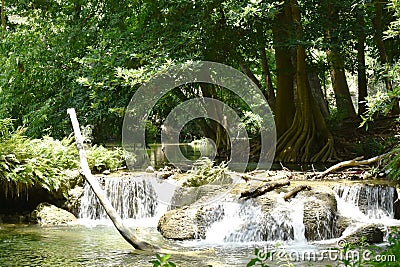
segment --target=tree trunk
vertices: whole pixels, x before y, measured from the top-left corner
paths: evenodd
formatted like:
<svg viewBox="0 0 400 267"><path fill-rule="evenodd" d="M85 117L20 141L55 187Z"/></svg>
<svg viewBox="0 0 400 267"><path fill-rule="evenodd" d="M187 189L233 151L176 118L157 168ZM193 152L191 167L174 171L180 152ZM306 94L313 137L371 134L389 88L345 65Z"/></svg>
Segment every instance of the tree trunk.
<svg viewBox="0 0 400 267"><path fill-rule="evenodd" d="M292 198L296 196L299 192L306 190L311 190L311 187L308 185L301 185L299 186L298 186L293 189L284 195L284 197L283 197L285 201L287 201Z"/></svg>
<svg viewBox="0 0 400 267"><path fill-rule="evenodd" d="M230 145L231 145L229 137L224 127L217 122L213 120L208 120L209 127L202 126L209 130L212 130L210 139L211 137L214 141L217 149L217 155L221 158L226 158L227 161L230 149ZM217 95L217 91L215 90L214 85L206 84L202 83L200 85L202 92L203 97L218 99ZM216 110L216 106L213 113L220 116L219 121L223 121L223 110ZM206 131L207 136L208 138L210 133Z"/></svg>
<svg viewBox="0 0 400 267"><path fill-rule="evenodd" d="M275 109L275 121L278 137L282 135L289 129L293 122L295 112L294 95L294 90L293 83L295 74L295 70L291 60L293 52L288 43L289 43L293 25L291 18L291 10L289 5L285 4L280 12L277 13L275 19L273 27L273 34L275 53L277 80L276 108Z"/></svg>
<svg viewBox="0 0 400 267"><path fill-rule="evenodd" d="M317 103L318 107L319 107L322 114L325 119L329 117L330 113L329 112L328 104L325 98L323 93L322 88L318 75L315 71L312 71L308 72L308 78L313 97Z"/></svg>
<svg viewBox="0 0 400 267"><path fill-rule="evenodd" d="M263 76L265 83L267 94L267 99L271 109L275 114L276 106L276 99L274 90L271 78L271 75L269 67L268 60L266 55L265 48L261 48L263 49L260 49L261 63Z"/></svg>
<svg viewBox="0 0 400 267"><path fill-rule="evenodd" d="M355 109L354 108L348 86L347 80L345 75L344 64L343 60L337 48L333 47L332 49L327 51L327 55L331 68L331 75L332 85L335 96L337 109L338 113L343 119L356 117Z"/></svg>
<svg viewBox="0 0 400 267"><path fill-rule="evenodd" d="M132 231L123 224L123 221L110 202L101 187L97 180L93 177L89 168L87 160L85 151L83 145L83 138L80 131L78 122L75 111L73 108L67 111L70 116L75 135L76 143L79 153L81 165L82 172L86 180L89 184L103 207L117 229L124 239L136 249L141 250L156 250L159 248L144 241L143 241L134 235Z"/></svg>
<svg viewBox="0 0 400 267"><path fill-rule="evenodd" d="M330 44L330 48L326 52L328 60L331 70L331 78L333 90L335 95L337 110L339 117L343 119L356 117L356 113L351 97L345 73L343 57L341 53L340 48L341 43L337 36L337 31L335 27L339 24L339 13L335 8L332 2L329 2L327 9L327 17L331 22L331 28L327 29L325 39Z"/></svg>
<svg viewBox="0 0 400 267"><path fill-rule="evenodd" d="M283 162L324 162L336 158L336 155L333 144L333 137L329 131L320 110L315 101L312 95L306 72L306 57L304 45L297 45L296 52L296 57L294 60L296 64L296 86L297 84L296 110L293 122L291 126L278 140L276 159ZM301 25L300 14L298 7L297 0L290 0L284 3L291 8L291 20L297 25L296 29L297 39L300 40L303 38L303 29Z"/></svg>
<svg viewBox="0 0 400 267"><path fill-rule="evenodd" d="M290 181L288 180L284 180L282 181L278 181L264 185L255 189L256 190L249 190L241 193L241 194L239 198L249 199L251 198L255 198L273 190L277 188L285 186L290 185Z"/></svg>
<svg viewBox="0 0 400 267"><path fill-rule="evenodd" d="M364 30L365 25L364 20L364 15L357 13L357 22L359 30L357 41L357 58L358 90L358 114L359 116L365 113L366 109L366 105L365 101L368 93L367 88L366 63L365 65L365 44L366 36Z"/></svg>

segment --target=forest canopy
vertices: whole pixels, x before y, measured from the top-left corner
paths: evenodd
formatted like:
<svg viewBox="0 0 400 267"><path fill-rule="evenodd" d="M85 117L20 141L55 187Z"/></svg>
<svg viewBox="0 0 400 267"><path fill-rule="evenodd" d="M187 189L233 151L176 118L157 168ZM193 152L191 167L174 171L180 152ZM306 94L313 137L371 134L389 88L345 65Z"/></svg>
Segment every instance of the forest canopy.
<svg viewBox="0 0 400 267"><path fill-rule="evenodd" d="M49 135L55 138L63 138L72 132L66 112L67 108L74 107L80 115L81 125L92 125L95 143L103 143L120 138L125 109L136 90L159 71L175 64L198 60L212 61L226 64L242 71L261 89L274 113L278 137L277 160L288 162L311 162L336 160L337 156L332 128L349 123L356 129L364 119L364 126L378 114L399 117L400 79L399 64L400 1L363 1L343 0L334 2L307 0L262 1L256 0L196 1L192 0L156 1L151 0L95 1L53 1L49 0L21 1L3 0L1 9L0 70L0 119L13 118L14 127L26 126L26 135L33 138ZM257 140L256 114L252 114L236 96L223 89L203 84L194 84L176 88L159 101L153 109L147 125L147 138L155 142L159 137L161 125L169 113L176 105L194 97L205 96L221 100L233 108L241 117L252 137ZM219 141L220 153L229 146L225 133L211 120L199 120L191 122L185 130L198 136L205 136ZM251 147L257 152L257 141Z"/></svg>

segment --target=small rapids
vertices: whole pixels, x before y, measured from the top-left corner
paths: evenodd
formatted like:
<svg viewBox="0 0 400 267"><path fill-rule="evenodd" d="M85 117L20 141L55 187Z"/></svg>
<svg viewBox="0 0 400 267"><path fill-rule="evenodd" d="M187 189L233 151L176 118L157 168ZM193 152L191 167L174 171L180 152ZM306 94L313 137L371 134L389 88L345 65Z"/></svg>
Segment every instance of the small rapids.
<svg viewBox="0 0 400 267"><path fill-rule="evenodd" d="M228 198L203 206L198 219L202 222L198 238L207 243L219 244L223 243L272 242L281 241L293 244L307 244L307 239L324 241L336 237L335 219L337 215L349 218L352 222L365 223L399 224L398 220L395 220L395 210L394 203L397 198L397 193L395 188L388 186L373 186L356 184L354 185L335 185L333 190L337 204L337 210L332 213L328 210L316 209L320 200L312 196L307 197L299 195L288 201L284 201L283 194L275 194L274 204L266 210L255 200L237 200L233 198ZM167 194L166 201L160 201L160 194L171 191L159 186L161 182L154 177L144 176L135 177L99 177L99 181L112 204L120 215L129 225L155 228L160 217L167 211L174 193L173 191ZM79 218L83 224L103 223L110 224L107 215L90 187L86 183L79 210ZM306 221L310 220L310 215L314 223L304 225ZM355 227L350 226L346 233Z"/></svg>
<svg viewBox="0 0 400 267"><path fill-rule="evenodd" d="M208 217L211 221L207 230L205 240L209 242L243 242L280 241L293 241L297 243L301 243L306 242L304 233L305 229L303 222L304 199L300 198L288 203L281 197L275 207L266 215L262 212L261 207L256 204L251 200L236 202L224 202L213 209L215 213Z"/></svg>

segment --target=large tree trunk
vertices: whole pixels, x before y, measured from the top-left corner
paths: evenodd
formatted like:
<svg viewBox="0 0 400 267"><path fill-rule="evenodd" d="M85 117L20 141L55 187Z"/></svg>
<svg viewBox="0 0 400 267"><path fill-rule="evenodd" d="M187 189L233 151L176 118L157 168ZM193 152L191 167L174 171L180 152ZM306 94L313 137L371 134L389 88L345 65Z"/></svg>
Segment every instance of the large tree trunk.
<svg viewBox="0 0 400 267"><path fill-rule="evenodd" d="M329 111L328 102L327 102L323 93L322 88L318 75L315 71L311 71L309 72L308 73L308 78L312 94L319 107L324 118L327 119L330 115Z"/></svg>
<svg viewBox="0 0 400 267"><path fill-rule="evenodd" d="M97 180L93 177L89 168L87 160L85 151L83 147L83 138L80 131L79 124L77 119L76 114L74 109L68 109L68 113L70 116L75 135L76 143L79 153L81 165L82 172L86 180L89 184L98 199L115 226L124 239L136 249L141 250L159 250L156 246L150 244L136 237L132 231L124 225L121 218L114 208L104 192L101 187Z"/></svg>
<svg viewBox="0 0 400 267"><path fill-rule="evenodd" d="M271 78L271 75L269 67L268 60L266 55L265 48L261 48L260 51L262 71L265 83L267 94L267 99L271 109L275 114L276 106L276 99L274 90Z"/></svg>
<svg viewBox="0 0 400 267"><path fill-rule="evenodd" d="M356 117L356 113L352 101L346 77L345 75L344 64L343 60L337 48L333 48L327 51L327 56L330 63L331 69L331 75L332 85L335 96L338 114L344 119L347 118L352 118Z"/></svg>
<svg viewBox="0 0 400 267"><path fill-rule="evenodd" d="M273 27L273 33L275 53L277 82L276 106L275 111L275 121L278 137L282 135L291 127L295 113L294 94L294 81L295 71L291 61L293 53L293 51L290 47L289 42L293 25L291 18L291 10L289 5L285 4L282 10L276 14L276 16Z"/></svg>
<svg viewBox="0 0 400 267"><path fill-rule="evenodd" d="M324 162L337 157L334 148L333 137L327 128L324 118L312 95L306 71L306 57L304 45L297 45L295 58L297 94L296 101L296 110L293 122L291 126L278 140L277 153L277 160L285 162L315 162L319 161ZM296 31L297 39L301 40L303 37L303 29L301 25L300 14L298 7L297 0L289 0L284 3L291 8L291 19L297 26Z"/></svg>
<svg viewBox="0 0 400 267"><path fill-rule="evenodd" d="M335 96L337 109L338 113L343 119L356 117L356 113L351 97L345 73L344 64L344 60L339 47L341 43L337 36L338 35L335 28L339 23L339 12L335 9L334 4L330 2L327 9L327 17L331 22L331 28L327 29L325 38L330 45L330 48L326 52L328 60L331 70L331 77L332 85Z"/></svg>
<svg viewBox="0 0 400 267"><path fill-rule="evenodd" d="M359 116L365 113L366 109L366 105L365 101L368 94L367 87L366 65L365 62L365 45L366 35L364 31L365 24L364 21L364 15L357 13L357 21L359 32L357 38L357 62L358 84L358 114Z"/></svg>
<svg viewBox="0 0 400 267"><path fill-rule="evenodd" d="M208 130L211 130L211 136L209 132L205 132L206 136L214 140L217 150L217 156L221 158L225 158L227 161L229 155L231 145L229 137L224 127L217 122L213 120L204 121L208 124L208 128L206 125L201 125ZM201 83L200 86L202 93L203 97L218 99L217 90L216 92L215 85ZM219 115L219 121L223 121L223 117L224 115L223 110L216 110L219 109L215 106L213 113Z"/></svg>

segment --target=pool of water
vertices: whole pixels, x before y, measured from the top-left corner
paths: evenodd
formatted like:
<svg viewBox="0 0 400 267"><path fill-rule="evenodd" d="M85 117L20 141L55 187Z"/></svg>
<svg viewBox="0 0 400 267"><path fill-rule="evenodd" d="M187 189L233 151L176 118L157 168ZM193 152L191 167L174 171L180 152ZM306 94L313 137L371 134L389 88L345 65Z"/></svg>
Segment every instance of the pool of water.
<svg viewBox="0 0 400 267"><path fill-rule="evenodd" d="M155 260L155 255L136 251L122 239L114 227L107 225L88 226L78 225L63 227L41 227L34 225L0 225L0 266L111 266L153 266L149 261ZM172 255L170 260L182 267L191 266L204 267L210 265L214 267L229 266L246 266L249 260L254 257L254 247L265 248L268 243L249 243L213 244L202 241L172 241L163 239L155 228L140 228L139 235L143 238L164 247L183 252L194 252L187 255ZM309 249L314 250L315 246L302 244L299 249ZM310 266L308 262L297 262L294 266ZM327 263L312 263L312 266L325 266ZM271 262L270 266L279 266L278 262Z"/></svg>

